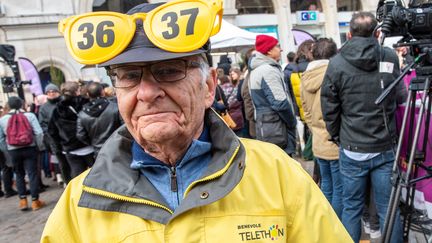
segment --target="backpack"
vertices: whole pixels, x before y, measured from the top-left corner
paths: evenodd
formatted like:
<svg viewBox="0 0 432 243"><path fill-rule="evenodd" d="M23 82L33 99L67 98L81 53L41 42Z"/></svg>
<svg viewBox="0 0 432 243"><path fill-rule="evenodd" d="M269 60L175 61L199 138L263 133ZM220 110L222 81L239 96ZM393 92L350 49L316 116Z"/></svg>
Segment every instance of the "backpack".
<svg viewBox="0 0 432 243"><path fill-rule="evenodd" d="M8 121L7 129L6 133L7 137L7 142L9 145L16 146L26 146L32 144L33 140L33 130L28 119L27 118L22 112L17 112L12 114Z"/></svg>

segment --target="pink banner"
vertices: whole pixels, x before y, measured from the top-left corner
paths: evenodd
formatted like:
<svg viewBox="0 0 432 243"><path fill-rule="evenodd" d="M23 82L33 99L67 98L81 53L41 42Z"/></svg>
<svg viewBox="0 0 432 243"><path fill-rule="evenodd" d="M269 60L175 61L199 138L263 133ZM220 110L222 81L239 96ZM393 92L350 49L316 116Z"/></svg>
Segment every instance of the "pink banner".
<svg viewBox="0 0 432 243"><path fill-rule="evenodd" d="M418 182L416 186L416 190L423 192L425 201L432 202L432 177ZM400 163L402 170L406 171L408 161L406 159L406 155L409 151L407 153L408 142L409 138L408 133L410 125L410 114L408 114L408 122L405 129L404 134L404 139L402 145L401 156L401 163ZM431 143L432 135L432 121L429 126L430 126L429 133L427 137L426 153L426 157L424 163L425 166L432 166L432 141ZM419 139L417 145L417 149L420 151L422 148L425 137L425 115L424 117L420 129ZM400 105L397 110L396 114L396 118L397 128L400 132L405 107ZM419 108L415 108L415 113L413 131L411 136L413 137L418 118ZM421 177L427 175L427 173L423 168L418 168L418 172L417 177Z"/></svg>
<svg viewBox="0 0 432 243"><path fill-rule="evenodd" d="M30 89L33 94L37 96L43 94L41 83L38 71L37 70L33 63L28 59L27 58L19 57L18 60L20 67L21 65L21 70L23 71L23 75L25 79L26 80L30 80L31 82Z"/></svg>
<svg viewBox="0 0 432 243"><path fill-rule="evenodd" d="M292 32L294 37L295 45L298 46L302 43L307 40L315 40L315 38L309 33L305 31L297 29L292 29Z"/></svg>

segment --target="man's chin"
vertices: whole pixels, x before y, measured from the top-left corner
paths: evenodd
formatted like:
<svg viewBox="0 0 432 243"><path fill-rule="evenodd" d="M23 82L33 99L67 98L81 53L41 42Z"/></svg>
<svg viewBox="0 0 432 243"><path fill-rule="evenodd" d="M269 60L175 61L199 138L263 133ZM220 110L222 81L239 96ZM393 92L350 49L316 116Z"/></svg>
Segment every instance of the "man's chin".
<svg viewBox="0 0 432 243"><path fill-rule="evenodd" d="M145 141L150 143L154 143L167 142L167 140L176 139L178 139L180 134L181 134L178 125L174 125L169 123L163 122L156 122L139 129L139 134L141 138Z"/></svg>

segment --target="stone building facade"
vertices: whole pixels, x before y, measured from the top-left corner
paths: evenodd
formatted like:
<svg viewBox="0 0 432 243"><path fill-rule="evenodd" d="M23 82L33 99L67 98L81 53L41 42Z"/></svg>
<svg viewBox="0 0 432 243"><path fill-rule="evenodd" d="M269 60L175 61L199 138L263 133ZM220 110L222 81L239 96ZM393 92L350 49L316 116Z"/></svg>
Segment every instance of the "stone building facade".
<svg viewBox="0 0 432 243"><path fill-rule="evenodd" d="M103 70L82 68L83 66L73 60L67 51L63 38L57 30L57 25L60 20L69 16L97 10L103 10L124 11L128 8L141 2L147 2L143 0L19 0L0 0L0 44L9 44L15 46L16 52L16 58L25 57L31 60L40 72L55 68L63 74L64 80L91 79L101 78ZM305 2L301 0L263 0L250 2L265 2L274 12L264 9L265 13L254 13L271 16L276 24L279 39L284 50L293 50L294 46L293 39L290 31L293 27L295 15L291 8L292 2ZM319 27L323 35L333 37L339 44L338 4L360 1L361 10L374 11L376 7L376 0L310 0L320 6L320 15L325 15L325 21L319 22L317 26L308 26L312 28ZM224 0L224 18L233 23L238 23L241 17L247 17L247 13L243 15L243 9L239 9L241 0ZM10 71L6 65L0 65L0 76L10 75Z"/></svg>

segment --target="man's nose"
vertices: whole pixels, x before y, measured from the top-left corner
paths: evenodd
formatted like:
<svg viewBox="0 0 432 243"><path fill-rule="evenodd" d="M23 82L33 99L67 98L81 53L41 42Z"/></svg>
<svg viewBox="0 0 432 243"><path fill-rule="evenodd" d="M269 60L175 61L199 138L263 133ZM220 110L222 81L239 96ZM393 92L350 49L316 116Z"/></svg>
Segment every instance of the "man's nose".
<svg viewBox="0 0 432 243"><path fill-rule="evenodd" d="M165 96L165 94L164 90L160 87L160 83L156 81L153 77L151 73L145 71L142 75L140 84L139 85L139 89L137 95L137 99L146 102L152 102L156 100L157 98Z"/></svg>

